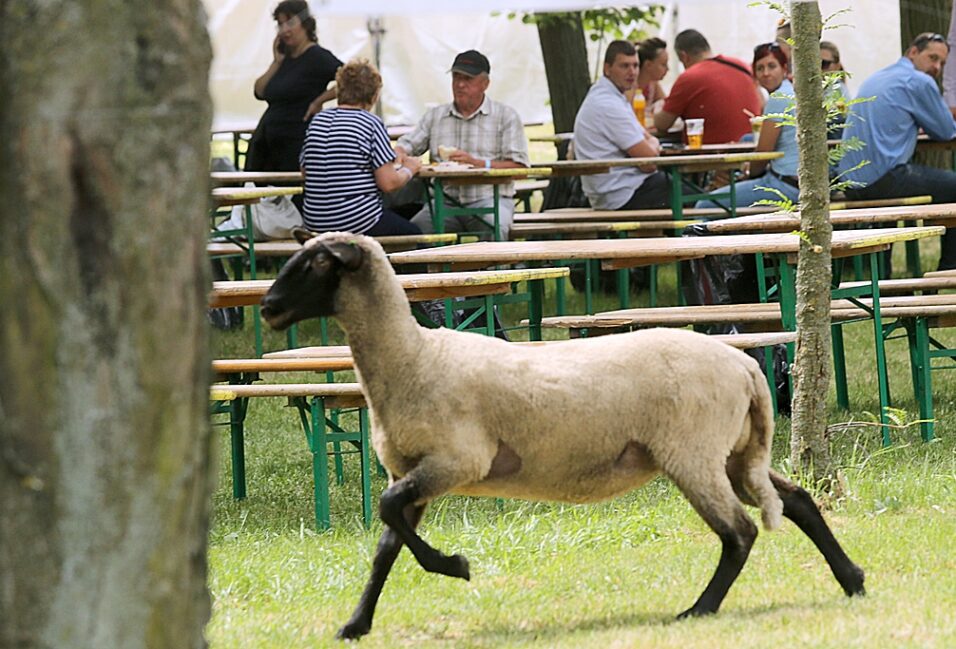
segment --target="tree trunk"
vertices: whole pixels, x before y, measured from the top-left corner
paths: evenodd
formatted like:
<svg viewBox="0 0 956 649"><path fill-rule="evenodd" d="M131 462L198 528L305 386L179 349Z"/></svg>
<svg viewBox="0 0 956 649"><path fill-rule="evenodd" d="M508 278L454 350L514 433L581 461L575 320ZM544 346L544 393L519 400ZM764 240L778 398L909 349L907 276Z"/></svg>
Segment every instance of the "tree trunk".
<svg viewBox="0 0 956 649"><path fill-rule="evenodd" d="M0 647L145 648L201 647L210 607L206 585L206 544L211 486L206 303L205 246L211 104L207 86L211 50L200 0L40 2L36 0L0 1L0 272Z"/></svg>
<svg viewBox="0 0 956 649"><path fill-rule="evenodd" d="M934 32L942 34L944 38L948 34L950 18L953 4L953 0L904 0L899 3L901 36L901 52L905 52L909 45L918 34L925 32ZM953 154L949 151L918 151L913 158L916 163L943 169L953 169Z"/></svg>
<svg viewBox="0 0 956 649"><path fill-rule="evenodd" d="M831 461L826 437L827 417L826 395L829 389L830 344L831 226L829 218L829 185L827 159L826 120L821 79L819 46L822 24L820 10L815 0L792 0L791 5L797 133L800 156L799 182L801 189L801 230L805 235L800 246L796 279L797 309L797 331L796 356L793 370L794 392L792 419L791 459L794 467L812 471L814 478L828 480L831 476Z"/></svg>
<svg viewBox="0 0 956 649"><path fill-rule="evenodd" d="M575 13L544 18L537 23L539 37L549 90L555 133L572 131L577 112L587 93L590 86L587 51L583 26L580 14ZM568 143L562 143L558 148L559 158L565 158Z"/></svg>

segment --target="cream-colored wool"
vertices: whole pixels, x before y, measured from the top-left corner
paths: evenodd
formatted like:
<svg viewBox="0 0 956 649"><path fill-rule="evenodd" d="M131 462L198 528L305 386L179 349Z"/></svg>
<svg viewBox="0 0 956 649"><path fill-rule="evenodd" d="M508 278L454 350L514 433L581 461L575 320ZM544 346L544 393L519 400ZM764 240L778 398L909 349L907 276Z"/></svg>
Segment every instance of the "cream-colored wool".
<svg viewBox="0 0 956 649"><path fill-rule="evenodd" d="M365 258L357 271L343 272L335 300L336 318L347 333L362 388L372 414L372 440L381 462L396 481L416 466L424 477L421 503L446 493L585 503L610 498L640 486L661 472L671 478L699 511L704 508L730 521L742 507L728 477L728 460L732 455L744 486L761 510L764 527L774 529L781 520L782 503L769 477L773 417L769 389L756 361L740 351L687 330L658 329L536 346L518 346L492 337L419 326L383 250L373 239L346 233L328 233L307 243L347 241L362 248ZM518 471L497 471L501 476L488 478L494 458L504 446L520 460Z"/></svg>

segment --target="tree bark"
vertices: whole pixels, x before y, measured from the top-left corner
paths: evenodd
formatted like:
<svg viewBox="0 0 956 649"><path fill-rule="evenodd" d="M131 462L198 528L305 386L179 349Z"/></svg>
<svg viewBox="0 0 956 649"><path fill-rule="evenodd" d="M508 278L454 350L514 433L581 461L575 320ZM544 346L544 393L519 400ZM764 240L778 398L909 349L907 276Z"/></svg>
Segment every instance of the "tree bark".
<svg viewBox="0 0 956 649"><path fill-rule="evenodd" d="M572 131L576 114L590 87L590 80L585 36L581 16L576 13L545 17L537 23L538 32L548 84L555 133ZM558 148L559 158L565 158L568 143L562 143Z"/></svg>
<svg viewBox="0 0 956 649"><path fill-rule="evenodd" d="M820 66L819 44L822 27L820 11L816 0L792 0L791 6L797 133L800 156L799 180L801 191L801 229L804 234L799 250L796 280L797 308L797 331L796 354L793 371L794 391L792 418L791 460L794 467L810 471L816 480L831 478L831 460L826 436L827 418L826 396L829 390L830 344L831 226L829 218L829 185L827 160L826 121Z"/></svg>
<svg viewBox="0 0 956 649"><path fill-rule="evenodd" d="M141 648L201 647L210 607L206 584L206 543L211 488L205 254L211 102L207 88L211 50L200 0L41 2L37 0L0 0L0 304L0 647Z"/></svg>
<svg viewBox="0 0 956 649"><path fill-rule="evenodd" d="M932 32L941 33L944 37L948 34L953 0L921 0L917 1L899 2L901 37L901 52L905 52L909 45L918 34L925 32ZM953 169L953 153L948 151L917 151L913 159L916 163L943 169Z"/></svg>

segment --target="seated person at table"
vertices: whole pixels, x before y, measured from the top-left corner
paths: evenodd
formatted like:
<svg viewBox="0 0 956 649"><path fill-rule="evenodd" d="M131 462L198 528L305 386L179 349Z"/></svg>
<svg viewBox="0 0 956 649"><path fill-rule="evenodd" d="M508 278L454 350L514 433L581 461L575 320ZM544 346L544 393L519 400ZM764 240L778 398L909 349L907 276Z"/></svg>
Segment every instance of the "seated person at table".
<svg viewBox="0 0 956 649"><path fill-rule="evenodd" d="M661 107L667 95L660 82L664 79L669 69L666 42L655 36L634 44L638 55L639 70L635 87L624 94L633 105L633 95L640 88L646 103L645 114L651 116ZM649 126L652 122L641 121L642 125Z"/></svg>
<svg viewBox="0 0 956 649"><path fill-rule="evenodd" d="M734 142L751 132L749 117L761 113L761 101L749 67L744 61L720 55L714 56L705 37L695 30L684 30L674 40L674 49L685 70L676 80L661 110L654 115L654 123L658 133L665 133L678 118L701 118L705 119L703 144Z"/></svg>
<svg viewBox="0 0 956 649"><path fill-rule="evenodd" d="M782 124L780 119L768 117L762 120L755 151L760 152L780 151L784 153L784 157L769 161L751 161L749 173L751 179L736 183L736 206L749 206L760 200L780 200L780 196L761 187L775 189L795 203L800 199L797 178L799 156L795 126ZM765 109L766 115L792 112L794 92L791 82L787 79L788 61L783 49L775 41L757 46L754 50L753 69L758 83L771 94ZM720 204L729 207L728 198L715 201L706 200L698 202L696 207L711 208ZM766 174L759 177L765 170Z"/></svg>
<svg viewBox="0 0 956 649"><path fill-rule="evenodd" d="M932 195L934 204L956 202L956 172L911 163L920 127L934 140L946 141L956 138L956 121L942 97L936 81L949 54L949 47L944 37L938 34L924 33L917 36L897 62L875 73L862 83L857 97L875 99L852 106L843 135L844 141L855 135L867 145L861 150L848 152L838 164L838 169L846 179L860 184L844 190L848 199L861 200L900 197L927 194ZM948 229L942 239L939 270L956 268L956 230ZM865 160L870 162L859 168L854 168Z"/></svg>
<svg viewBox="0 0 956 649"><path fill-rule="evenodd" d="M390 210L383 209L381 192L393 191L405 185L420 168L420 159L406 156L399 167L384 125L380 118L369 111L378 99L382 84L381 76L373 66L364 60L353 60L339 69L336 75L338 107L318 112L309 125L300 158L302 170L305 176L303 223L312 232L347 231L373 236L421 234L420 228Z"/></svg>
<svg viewBox="0 0 956 649"><path fill-rule="evenodd" d="M427 111L414 130L399 139L396 148L400 162L408 155L421 155L428 149L432 161L445 159L479 168L520 168L529 166L528 147L521 118L513 108L492 100L486 94L490 81L490 63L484 55L473 49L457 55L451 67L453 102L435 107ZM463 207L489 208L494 206L494 188L490 185L469 185L445 185L445 194L454 203ZM469 232L490 233L494 223L491 213L444 218L445 232ZM514 184L500 184L499 220L502 240L507 240L514 213ZM430 205L426 207L411 220L425 232L434 232ZM442 157L438 150L446 151L446 146L454 149Z"/></svg>
<svg viewBox="0 0 956 649"><path fill-rule="evenodd" d="M846 74L841 62L839 49L834 43L827 41L820 41L821 71L826 75ZM844 76L840 76L829 83L831 101L844 103L852 98ZM842 127L846 118L846 110L844 107L840 115L828 121L828 139L839 139L842 135Z"/></svg>
<svg viewBox="0 0 956 649"><path fill-rule="evenodd" d="M617 40L609 44L605 56L602 77L591 87L576 116L574 127L574 151L578 160L594 160L633 157L654 157L660 153L660 143L639 124L624 93L637 83L638 62L635 47L629 41ZM652 167L612 167L609 173L581 175L581 184L593 208L615 210L667 207L670 203L670 184L668 175Z"/></svg>

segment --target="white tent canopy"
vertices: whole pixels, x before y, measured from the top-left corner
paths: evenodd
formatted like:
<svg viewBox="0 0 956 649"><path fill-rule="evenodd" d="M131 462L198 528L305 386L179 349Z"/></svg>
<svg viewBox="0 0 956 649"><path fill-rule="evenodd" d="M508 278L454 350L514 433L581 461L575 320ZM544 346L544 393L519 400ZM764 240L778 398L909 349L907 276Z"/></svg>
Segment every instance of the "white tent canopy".
<svg viewBox="0 0 956 649"><path fill-rule="evenodd" d="M354 57L375 58L367 18L378 16L385 32L381 42L381 71L384 79L383 106L386 124L414 124L427 106L450 101L450 79L447 72L456 53L474 47L487 55L492 65L490 95L515 107L527 124L551 120L546 80L536 28L506 16L509 9L561 11L596 6L600 3L569 0L482 0L482 12L446 13L463 5L416 0L311 0L310 5L317 20L320 43L344 61ZM205 0L215 55L210 78L218 128L230 128L254 125L266 105L253 97L252 82L268 68L276 25L270 15L278 0ZM750 61L754 45L773 39L778 14L765 7L748 7L748 0L668 0L658 34L670 44L680 29L696 28L707 37L715 51ZM852 11L836 20L846 26L824 32L824 38L839 45L844 66L854 75L849 84L854 90L866 76L900 57L898 0L819 0L825 16L848 6ZM671 76L679 73L681 67L671 52ZM592 44L591 67L602 53Z"/></svg>

